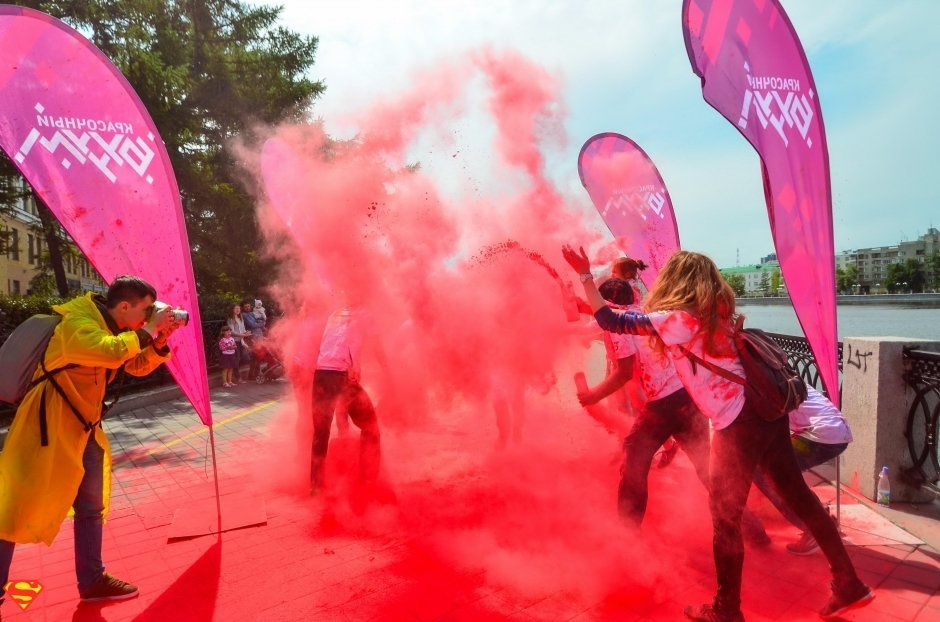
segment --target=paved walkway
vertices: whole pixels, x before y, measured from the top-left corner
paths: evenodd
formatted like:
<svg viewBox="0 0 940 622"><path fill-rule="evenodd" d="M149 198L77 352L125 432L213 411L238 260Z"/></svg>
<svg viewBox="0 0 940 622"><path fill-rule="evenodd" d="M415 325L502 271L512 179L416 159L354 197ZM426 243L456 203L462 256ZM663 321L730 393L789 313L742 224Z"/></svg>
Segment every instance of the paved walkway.
<svg viewBox="0 0 940 622"><path fill-rule="evenodd" d="M617 476L615 442L607 452L603 432L577 419L578 412L529 419L525 444L500 452L493 451L492 416L468 408L444 421L383 422L384 487L365 492L347 475L356 465L357 440L337 437L331 445L328 472L331 489L316 499L305 493L305 447L309 433L298 420L287 384L214 389L213 404L220 487L230 519L261 513L265 523L201 537L170 538L187 524L216 523L207 431L184 400L174 400L124 413L106 423L114 454L112 513L105 530L104 553L109 572L140 585L139 598L105 606L79 605L74 580L71 527L66 523L53 546L18 546L10 578L41 581L43 588L24 612L8 597L2 608L6 620L156 620L283 621L293 620L380 621L539 620L680 620L684 605L708 601L715 590L706 496L682 455L669 468L652 471L650 505L641 538L629 533L615 518L611 500ZM843 525L852 556L864 580L878 590L873 604L847 616L847 620L940 621L940 553L935 547L939 522L920 520L921 538L898 528L865 505L843 497ZM753 501L775 542L769 548L747 550L743 607L748 621L813 620L829 594L827 565L820 554L796 558L783 548L798 535L765 502ZM814 489L825 500L833 498L833 488L820 480Z"/></svg>

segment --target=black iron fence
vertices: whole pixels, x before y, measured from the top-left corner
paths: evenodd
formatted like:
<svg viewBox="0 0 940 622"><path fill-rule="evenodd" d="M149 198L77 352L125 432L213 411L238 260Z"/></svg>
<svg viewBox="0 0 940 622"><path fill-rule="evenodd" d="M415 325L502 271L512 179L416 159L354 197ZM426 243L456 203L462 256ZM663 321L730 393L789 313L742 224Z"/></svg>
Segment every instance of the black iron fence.
<svg viewBox="0 0 940 622"><path fill-rule="evenodd" d="M903 471L908 482L940 494L940 454L938 454L938 438L940 422L940 352L924 351L912 347L904 349L903 357L905 382L915 394L907 417L906 434L912 465Z"/></svg>
<svg viewBox="0 0 940 622"><path fill-rule="evenodd" d="M818 365L806 339L802 337L773 333L767 334L787 353L790 363L801 376L806 383L823 392ZM838 365L840 382L839 386L841 395L841 375L843 363L843 342L838 342L837 347Z"/></svg>

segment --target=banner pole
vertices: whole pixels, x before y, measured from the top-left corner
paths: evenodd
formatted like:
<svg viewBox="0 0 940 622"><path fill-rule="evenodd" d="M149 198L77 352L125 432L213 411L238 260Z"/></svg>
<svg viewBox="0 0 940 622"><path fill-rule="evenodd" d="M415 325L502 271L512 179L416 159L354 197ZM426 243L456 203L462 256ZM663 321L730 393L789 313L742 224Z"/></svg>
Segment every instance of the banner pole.
<svg viewBox="0 0 940 622"><path fill-rule="evenodd" d="M211 458L213 470L213 475L217 513L218 534L222 534L222 514L220 496L219 481L217 467L216 452L216 448L213 428L215 427L211 424L208 426L209 430L209 437L211 452Z"/></svg>
<svg viewBox="0 0 940 622"><path fill-rule="evenodd" d="M835 484L836 494L836 518L837 526L841 528L841 456L835 457L836 463L836 480Z"/></svg>

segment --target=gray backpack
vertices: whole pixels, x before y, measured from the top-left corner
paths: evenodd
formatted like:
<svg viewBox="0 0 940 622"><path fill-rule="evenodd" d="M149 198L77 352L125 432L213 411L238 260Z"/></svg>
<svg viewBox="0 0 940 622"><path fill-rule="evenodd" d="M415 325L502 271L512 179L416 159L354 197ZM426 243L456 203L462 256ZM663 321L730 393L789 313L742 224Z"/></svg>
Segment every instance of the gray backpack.
<svg viewBox="0 0 940 622"><path fill-rule="evenodd" d="M0 377L0 402L16 404L21 401L33 384L31 380L45 353L46 349L56 327L63 318L59 315L36 314L32 316L18 326L9 336L0 348L0 369L4 370ZM61 370L56 369L49 373L55 373Z"/></svg>
<svg viewBox="0 0 940 622"><path fill-rule="evenodd" d="M79 420L87 433L93 431L95 425L88 422L71 403L67 396L53 377L61 371L79 366L75 364L70 364L51 370L45 368L43 359L50 340L56 327L63 318L59 315L36 314L27 319L12 332L0 348L0 369L5 370L0 376L0 401L18 405L31 388L47 380L68 404L70 410ZM48 446L45 387L40 399L39 410L41 446ZM31 379L40 365L44 373L34 380Z"/></svg>

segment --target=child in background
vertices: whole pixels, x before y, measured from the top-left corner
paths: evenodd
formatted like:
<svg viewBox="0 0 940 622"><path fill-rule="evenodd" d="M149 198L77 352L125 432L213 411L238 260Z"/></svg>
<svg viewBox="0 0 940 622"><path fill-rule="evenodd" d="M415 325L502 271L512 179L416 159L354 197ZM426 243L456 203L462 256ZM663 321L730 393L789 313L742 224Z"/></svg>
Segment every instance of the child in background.
<svg viewBox="0 0 940 622"><path fill-rule="evenodd" d="M232 333L232 329L226 325L221 328L219 345L220 351L220 365L222 372L223 388L229 388L235 386L233 379L233 371L237 365L236 348L236 343Z"/></svg>
<svg viewBox="0 0 940 622"><path fill-rule="evenodd" d="M266 327L266 311L261 300L259 299L254 299L254 304L252 312L253 317L257 320L258 325L263 329Z"/></svg>
<svg viewBox="0 0 940 622"><path fill-rule="evenodd" d="M644 270L648 267L642 260L626 257L620 257L612 262L610 268L612 278L619 278L629 282L633 291L635 304L639 305L644 297L639 287L639 272Z"/></svg>

